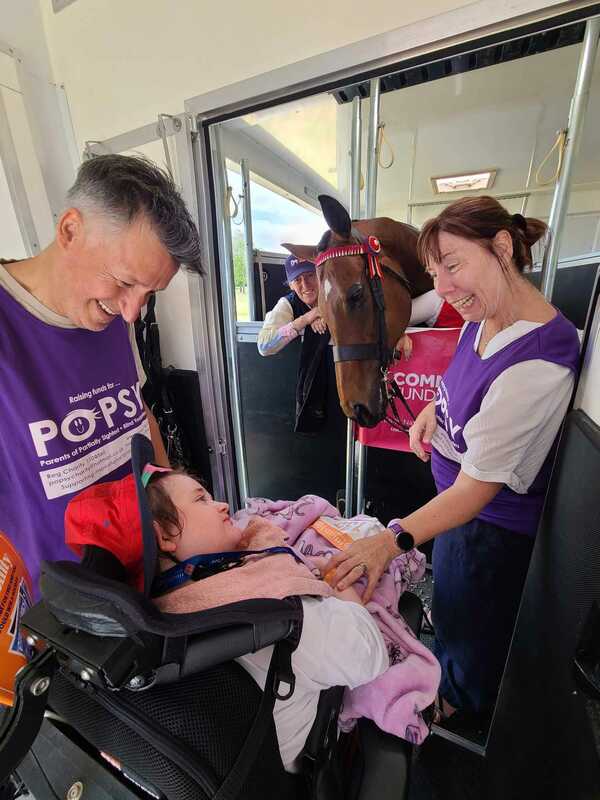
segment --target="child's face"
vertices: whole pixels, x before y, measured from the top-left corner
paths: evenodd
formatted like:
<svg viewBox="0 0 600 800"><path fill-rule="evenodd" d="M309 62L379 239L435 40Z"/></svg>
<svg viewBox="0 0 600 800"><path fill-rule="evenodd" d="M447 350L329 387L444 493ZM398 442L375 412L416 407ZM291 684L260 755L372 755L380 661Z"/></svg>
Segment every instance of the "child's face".
<svg viewBox="0 0 600 800"><path fill-rule="evenodd" d="M192 478L181 473L164 477L161 482L177 510L182 528L181 534L170 537L162 535L158 532L160 549L172 553L178 561L182 561L194 555L236 550L239 546L243 532L233 525L229 516L227 503L214 501L208 491Z"/></svg>

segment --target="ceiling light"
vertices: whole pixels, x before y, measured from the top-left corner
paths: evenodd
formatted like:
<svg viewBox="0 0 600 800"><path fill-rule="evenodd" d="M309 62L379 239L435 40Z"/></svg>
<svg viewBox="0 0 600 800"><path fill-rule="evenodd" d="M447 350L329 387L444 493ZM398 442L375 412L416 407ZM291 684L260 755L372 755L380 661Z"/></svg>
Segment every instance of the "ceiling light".
<svg viewBox="0 0 600 800"><path fill-rule="evenodd" d="M464 191L478 191L490 188L494 182L497 170L486 170L473 173L436 177L431 178L432 185L435 192L439 194L444 193Z"/></svg>

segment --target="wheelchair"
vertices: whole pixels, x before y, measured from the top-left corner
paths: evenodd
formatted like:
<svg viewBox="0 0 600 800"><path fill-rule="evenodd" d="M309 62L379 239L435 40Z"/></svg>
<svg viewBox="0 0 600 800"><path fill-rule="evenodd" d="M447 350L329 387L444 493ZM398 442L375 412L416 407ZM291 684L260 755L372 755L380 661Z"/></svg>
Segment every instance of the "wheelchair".
<svg viewBox="0 0 600 800"><path fill-rule="evenodd" d="M280 756L273 717L274 701L291 696L295 682L290 660L303 628L300 598L246 600L213 609L183 614L162 614L149 599L149 580L143 594L126 585L124 568L115 556L97 545L87 545L81 562L43 563L40 581L42 599L23 616L22 629L36 655L16 676L14 707L0 724L0 782L23 783L37 800L61 798L94 800L144 798L175 800L249 800L284 797L298 800L400 800L407 797L412 745L380 730L369 720L361 719L351 733L338 735L337 725L344 687L334 687L321 692L317 715L300 758L299 774L285 772ZM264 692L235 658L271 645L274 649ZM399 609L415 633L420 630L422 607L416 595L404 593Z"/></svg>

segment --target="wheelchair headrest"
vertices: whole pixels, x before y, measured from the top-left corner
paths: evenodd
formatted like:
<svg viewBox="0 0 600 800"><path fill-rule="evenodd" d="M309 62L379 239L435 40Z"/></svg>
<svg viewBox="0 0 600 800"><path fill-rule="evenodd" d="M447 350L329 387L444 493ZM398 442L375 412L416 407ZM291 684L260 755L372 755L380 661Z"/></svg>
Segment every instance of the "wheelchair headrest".
<svg viewBox="0 0 600 800"><path fill-rule="evenodd" d="M61 623L95 636L127 637L141 632L172 638L197 634L238 625L259 625L266 617L270 620L301 619L302 613L297 613L295 599L277 600L270 599L246 600L206 610L182 614L167 614L162 612L147 598L133 588L106 574L106 569L119 569L118 560L99 547L87 555L87 565L68 561L42 562L40 588L44 604ZM99 574L95 568L101 564L105 574Z"/></svg>
<svg viewBox="0 0 600 800"><path fill-rule="evenodd" d="M40 583L42 601L29 610L23 620L25 630L57 651L77 674L85 664L93 682L100 682L112 688L123 687L134 677L145 685L156 682L169 682L257 650L283 639L297 643L302 626L302 606L299 598L247 600L197 612L182 614L164 614L140 592L108 575L122 568L111 555L97 549L87 557L88 566L71 562L42 563ZM89 565L100 567L104 574L98 574Z"/></svg>
<svg viewBox="0 0 600 800"><path fill-rule="evenodd" d="M143 551L144 575L144 595L149 596L155 574L158 554L152 515L148 502L142 475L145 466L154 461L155 455L151 441L140 434L135 434L132 438L131 448L132 468L134 476L141 523Z"/></svg>
<svg viewBox="0 0 600 800"><path fill-rule="evenodd" d="M145 487L156 472L170 472L170 469L153 465L154 453L151 442L144 436L137 434L131 440L131 459L132 473L120 479L92 485L74 497L68 504L65 515L65 541L74 552L81 555L85 546L94 545L111 551L126 569L131 583L140 591L149 596L157 565L157 547L152 518Z"/></svg>

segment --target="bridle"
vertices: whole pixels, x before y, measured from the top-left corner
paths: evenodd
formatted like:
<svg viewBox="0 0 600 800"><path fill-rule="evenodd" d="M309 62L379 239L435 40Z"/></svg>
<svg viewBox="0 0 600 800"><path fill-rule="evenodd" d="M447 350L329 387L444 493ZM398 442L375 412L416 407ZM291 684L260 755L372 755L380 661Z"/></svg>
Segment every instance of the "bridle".
<svg viewBox="0 0 600 800"><path fill-rule="evenodd" d="M375 236L363 236L353 227L350 233L355 241L353 244L332 247L320 252L315 260L316 267L321 266L324 262L347 256L365 256L365 270L367 281L373 300L376 317L377 335L377 342L333 346L333 354L334 362L373 360L378 361L381 377L381 389L386 401L385 419L394 429L406 431L407 427L403 424L393 401L394 397L400 400L414 421L415 417L395 382L390 379L388 373L389 366L394 357L394 350L388 346L387 328L385 318L385 304L383 288L384 273L401 283L410 295L410 285L405 276L396 272L380 262L381 244ZM391 409L393 416L388 415L388 409Z"/></svg>

